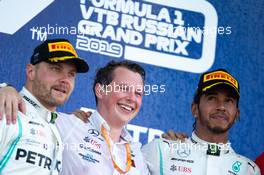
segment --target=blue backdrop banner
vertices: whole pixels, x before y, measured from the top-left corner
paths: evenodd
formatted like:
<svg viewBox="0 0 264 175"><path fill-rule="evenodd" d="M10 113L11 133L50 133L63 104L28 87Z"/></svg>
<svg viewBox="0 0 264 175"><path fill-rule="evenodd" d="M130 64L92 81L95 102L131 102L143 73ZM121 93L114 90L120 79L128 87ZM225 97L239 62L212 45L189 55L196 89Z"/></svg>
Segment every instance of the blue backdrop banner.
<svg viewBox="0 0 264 175"><path fill-rule="evenodd" d="M249 2L235 0L231 1L203 0L119 0L115 1L109 0L82 0L78 1L46 0L39 1L29 0L0 0L0 82L7 82L20 89L25 81L25 67L31 57L34 47L46 39L62 37L72 41L80 57L86 59L90 66L90 71L86 74L78 76L75 90L67 103L58 110L64 112L70 112L81 107L95 109L95 102L92 88L93 78L97 69L111 60L128 60L137 62L145 68L147 75L142 108L138 116L127 126L134 138L144 144L170 129L191 134L194 120L191 113L191 103L198 81L200 73L217 68L224 68L231 72L239 81L241 86L241 95L240 106L241 112L240 119L230 131L230 139L235 150L239 153L253 159L264 150L263 128L264 124L264 93L261 89L264 82L262 75L264 71L264 48L262 44L264 40L263 1L259 0Z"/></svg>

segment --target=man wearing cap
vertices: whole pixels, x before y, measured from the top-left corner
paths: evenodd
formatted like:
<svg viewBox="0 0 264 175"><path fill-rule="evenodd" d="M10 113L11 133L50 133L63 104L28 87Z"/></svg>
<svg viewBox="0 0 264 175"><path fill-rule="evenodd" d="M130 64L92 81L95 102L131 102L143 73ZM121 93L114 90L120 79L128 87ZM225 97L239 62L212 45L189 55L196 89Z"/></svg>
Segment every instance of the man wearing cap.
<svg viewBox="0 0 264 175"><path fill-rule="evenodd" d="M117 62L111 61L105 66L99 69L96 74L93 88L97 106L97 109L91 116L88 123L83 122L74 116L69 114L59 113L60 117L56 121L56 125L61 135L64 146L63 159L63 165L61 174L66 175L124 175L150 175L141 151L141 144L133 141L131 136L124 126L135 117L139 111L141 106L143 94L143 89L145 77L145 70L138 64L126 61Z"/></svg>
<svg viewBox="0 0 264 175"><path fill-rule="evenodd" d="M195 119L194 130L191 137L182 142L163 139L157 139L148 144L143 147L143 153L147 161L148 166L152 175L190 174L195 175L222 175L226 174L235 175L260 175L259 169L255 163L247 158L240 155L234 152L228 139L228 131L239 117L240 110L239 109L239 82L229 73L223 69L220 69L202 74L191 107L192 113Z"/></svg>
<svg viewBox="0 0 264 175"><path fill-rule="evenodd" d="M55 39L51 40L47 40L35 48L30 62L26 67L26 82L20 93L26 106L26 114L18 112L17 122L13 125L7 125L5 115L0 122L0 174L4 175L7 174L25 175L34 174L46 175L50 174L57 175L61 170L62 162L62 142L58 131L54 124L56 117L57 119L56 107L65 103L71 94L74 88L76 73L83 73L88 71L88 64L83 60L79 58L70 42L64 39Z"/></svg>

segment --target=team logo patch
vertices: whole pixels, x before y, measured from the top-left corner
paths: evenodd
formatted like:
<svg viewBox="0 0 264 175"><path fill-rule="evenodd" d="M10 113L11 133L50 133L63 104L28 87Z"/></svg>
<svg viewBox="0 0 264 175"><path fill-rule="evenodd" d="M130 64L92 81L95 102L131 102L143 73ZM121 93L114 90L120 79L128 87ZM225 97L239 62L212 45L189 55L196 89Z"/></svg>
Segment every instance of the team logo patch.
<svg viewBox="0 0 264 175"><path fill-rule="evenodd" d="M218 72L209 73L204 75L203 83L204 82L210 81L213 80L223 80L227 81L237 88L238 88L238 83L234 77L233 77L229 74L225 72L221 71L216 71Z"/></svg>
<svg viewBox="0 0 264 175"><path fill-rule="evenodd" d="M49 50L49 52L62 51L70 52L71 53L76 57L78 57L78 56L72 45L67 42L57 42L55 43L50 43L48 44Z"/></svg>

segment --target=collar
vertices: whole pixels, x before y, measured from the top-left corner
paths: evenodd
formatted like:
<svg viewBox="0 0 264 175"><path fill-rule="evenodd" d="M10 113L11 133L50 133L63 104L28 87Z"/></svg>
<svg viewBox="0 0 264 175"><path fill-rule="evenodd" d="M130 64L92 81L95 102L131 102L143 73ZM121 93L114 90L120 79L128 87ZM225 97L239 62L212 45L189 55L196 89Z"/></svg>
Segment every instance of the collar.
<svg viewBox="0 0 264 175"><path fill-rule="evenodd" d="M40 117L49 123L54 123L54 122L57 117L57 113L55 112L50 111L46 108L37 100L33 94L24 87L23 87L21 91L20 90L20 94L23 98L26 103L27 106L30 106L30 110L28 109L27 108L28 112L34 111L39 115L36 115ZM35 116L34 114L33 116Z"/></svg>
<svg viewBox="0 0 264 175"><path fill-rule="evenodd" d="M90 121L95 128L96 129L101 133L101 126L103 125L105 129L106 129L108 134L109 134L111 129L110 127L104 119L97 110L95 111L94 111L89 120L90 120ZM127 143L128 142L132 142L132 137L129 133L125 128L124 126L121 132L120 140L122 140L118 143L123 143L123 142Z"/></svg>
<svg viewBox="0 0 264 175"><path fill-rule="evenodd" d="M228 140L228 142L224 144L218 144L210 142L205 141L199 138L195 133L196 132L192 132L191 140L194 144L198 144L202 146L204 148L208 148L207 150L207 154L211 154L210 153L212 150L209 148L215 148L213 149L218 148L214 151L219 151L219 152L215 154L222 154L233 153L234 151L231 146L231 144Z"/></svg>

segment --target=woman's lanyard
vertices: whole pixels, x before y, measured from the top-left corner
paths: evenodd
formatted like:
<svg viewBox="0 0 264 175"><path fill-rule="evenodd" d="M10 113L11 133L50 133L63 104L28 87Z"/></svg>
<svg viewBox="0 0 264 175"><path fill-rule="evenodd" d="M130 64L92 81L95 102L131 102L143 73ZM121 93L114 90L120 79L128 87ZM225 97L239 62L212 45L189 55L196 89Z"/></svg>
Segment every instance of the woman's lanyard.
<svg viewBox="0 0 264 175"><path fill-rule="evenodd" d="M131 151L129 143L125 143L126 153L127 160L126 161L126 168L124 172L117 164L114 160L111 147L110 139L108 134L105 128L102 125L101 129L102 135L106 141L108 146L108 147L111 157L114 168L121 174L125 174L130 170L132 163L131 155Z"/></svg>

